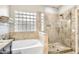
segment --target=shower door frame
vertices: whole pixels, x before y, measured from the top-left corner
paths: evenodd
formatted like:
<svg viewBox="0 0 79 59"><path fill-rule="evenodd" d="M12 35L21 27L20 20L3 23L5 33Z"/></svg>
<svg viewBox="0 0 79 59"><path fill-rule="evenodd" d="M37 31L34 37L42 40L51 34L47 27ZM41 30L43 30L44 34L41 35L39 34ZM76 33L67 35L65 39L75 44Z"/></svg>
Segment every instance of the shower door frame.
<svg viewBox="0 0 79 59"><path fill-rule="evenodd" d="M78 38L79 40L78 35L79 37L78 32L78 27L79 23L78 18L78 12L79 8L77 7L76 6L75 13L75 19L76 21L75 25L76 31L75 36L76 34L75 41L75 53L78 54Z"/></svg>

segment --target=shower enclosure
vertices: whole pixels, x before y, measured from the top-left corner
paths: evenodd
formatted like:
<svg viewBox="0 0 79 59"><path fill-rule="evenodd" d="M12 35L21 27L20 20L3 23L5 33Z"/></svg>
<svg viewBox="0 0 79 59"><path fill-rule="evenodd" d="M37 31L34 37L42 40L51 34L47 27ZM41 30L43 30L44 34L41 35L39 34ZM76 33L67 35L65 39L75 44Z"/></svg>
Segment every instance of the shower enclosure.
<svg viewBox="0 0 79 59"><path fill-rule="evenodd" d="M55 23L53 23L53 25L51 27L54 26L54 28L57 33L57 35L54 36L58 38L55 38L55 41L53 41L54 39L53 37L51 39L49 38L49 54L51 54L51 53L53 54L53 53L57 53L58 54L58 53L74 53L75 52L75 40L77 39L75 37L76 37L76 20L75 20L75 16L74 15L75 15L75 7L66 11L66 12L63 13L63 14L58 14L58 18ZM50 33L49 31L48 33ZM53 30L53 29L52 29ZM53 32L52 32L53 33ZM51 41L52 40L52 41Z"/></svg>

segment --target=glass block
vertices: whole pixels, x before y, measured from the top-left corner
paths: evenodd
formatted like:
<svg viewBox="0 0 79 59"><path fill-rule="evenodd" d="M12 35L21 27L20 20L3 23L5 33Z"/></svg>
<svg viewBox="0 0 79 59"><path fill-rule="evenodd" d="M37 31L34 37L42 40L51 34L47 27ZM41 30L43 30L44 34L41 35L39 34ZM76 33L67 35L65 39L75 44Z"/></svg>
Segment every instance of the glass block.
<svg viewBox="0 0 79 59"><path fill-rule="evenodd" d="M40 15L44 17L44 13L40 13L42 14Z"/></svg>

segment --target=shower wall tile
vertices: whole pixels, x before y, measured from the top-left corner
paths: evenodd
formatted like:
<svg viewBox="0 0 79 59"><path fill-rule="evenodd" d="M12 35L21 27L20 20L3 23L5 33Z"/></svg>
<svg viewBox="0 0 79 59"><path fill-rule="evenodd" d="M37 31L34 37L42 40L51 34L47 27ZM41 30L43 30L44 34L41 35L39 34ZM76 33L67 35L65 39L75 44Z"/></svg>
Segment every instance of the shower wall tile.
<svg viewBox="0 0 79 59"><path fill-rule="evenodd" d="M61 43L65 44L67 46L71 47L73 50L75 50L75 41L76 39L75 39L75 36L76 36L75 33L76 33L76 28L75 25L76 25L76 20L75 20L75 9L74 8L73 9L69 10L62 15L64 16L63 22L62 25L60 23L61 27L60 27L60 33L59 33L60 41L61 41ZM70 20L70 23L68 24L68 20ZM71 12L71 16L68 13L70 13ZM66 15L66 14L68 14ZM61 19L60 19L61 20ZM61 21L60 21L61 22ZM66 22L67 21L67 22Z"/></svg>
<svg viewBox="0 0 79 59"><path fill-rule="evenodd" d="M52 44L55 42L59 41L58 36L57 28L56 25L57 27L56 23L58 19L58 14L54 14L46 13L46 17L45 26L45 30L48 35L48 39L49 43L53 43Z"/></svg>

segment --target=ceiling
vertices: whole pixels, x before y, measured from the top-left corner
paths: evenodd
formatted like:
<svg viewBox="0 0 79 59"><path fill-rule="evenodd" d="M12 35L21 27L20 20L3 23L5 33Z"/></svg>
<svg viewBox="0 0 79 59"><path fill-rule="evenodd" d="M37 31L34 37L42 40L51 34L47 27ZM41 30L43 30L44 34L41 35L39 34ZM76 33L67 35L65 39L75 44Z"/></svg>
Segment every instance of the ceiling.
<svg viewBox="0 0 79 59"><path fill-rule="evenodd" d="M60 8L64 5L46 5L46 6L54 8Z"/></svg>

